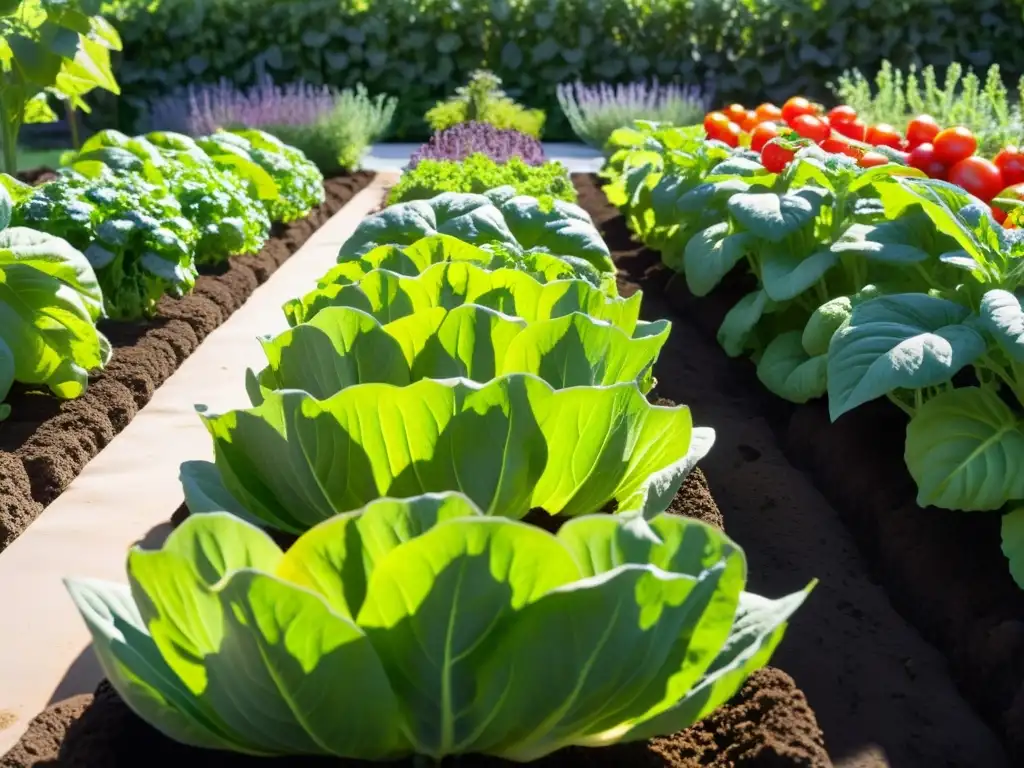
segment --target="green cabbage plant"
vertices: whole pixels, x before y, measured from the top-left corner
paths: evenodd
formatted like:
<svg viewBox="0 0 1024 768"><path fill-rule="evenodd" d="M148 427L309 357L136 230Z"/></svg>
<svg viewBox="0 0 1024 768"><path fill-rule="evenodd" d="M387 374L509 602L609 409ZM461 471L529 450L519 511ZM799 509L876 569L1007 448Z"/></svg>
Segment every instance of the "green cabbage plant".
<svg viewBox="0 0 1024 768"><path fill-rule="evenodd" d="M354 385L323 401L297 390L268 392L261 406L218 414L200 411L214 443L215 462L187 462L181 469L188 505L192 513L223 509L284 531L300 533L333 515L361 507L376 498L455 490L464 493L488 514L520 518L536 507L554 515L574 516L601 511L614 502L619 513L638 513L650 518L664 511L690 471L714 444L714 430L694 427L688 407L651 406L634 383L556 390L535 375L515 373L481 384L462 379L418 381L405 387L375 383Z"/></svg>
<svg viewBox="0 0 1024 768"><path fill-rule="evenodd" d="M426 378L437 379L463 377L482 383L511 372L533 373L555 388L636 382L645 394L654 384L652 368L671 330L668 321L643 324L632 338L612 324L575 312L558 318L529 322L471 303L449 310L433 306L384 325L368 313L349 307L334 307L318 313L313 320L261 341L270 364L259 373L247 372L247 387L254 405L263 402L266 390L301 389L322 400L352 385L374 382L403 385Z"/></svg>
<svg viewBox="0 0 1024 768"><path fill-rule="evenodd" d="M578 311L612 323L632 336L638 327L647 324L638 320L642 296L638 293L628 298L612 297L583 280L560 279L544 283L517 269L505 268L488 271L467 263L452 262L433 265L417 276L405 276L386 270L376 270L368 273L356 283L329 283L285 304L284 310L291 326L311 320L320 312L331 307L350 306L366 312L382 322L391 322L418 311L439 307L453 309L464 304L475 304L530 321L544 320Z"/></svg>
<svg viewBox="0 0 1024 768"><path fill-rule="evenodd" d="M6 227L11 220L12 200L5 187L9 180L16 191L19 187L8 176L0 186L0 422L9 415L11 407L2 403L15 381L31 385L44 385L60 398L79 397L87 388L89 371L104 366L110 358L111 349L107 339L96 329L96 323L103 315L103 299L95 274L87 259L63 239L23 227Z"/></svg>
<svg viewBox="0 0 1024 768"><path fill-rule="evenodd" d="M266 533L228 514L193 515L156 551L133 548L126 563L130 587L85 579L67 581L69 592L87 624L107 678L131 708L165 735L193 746L268 756L317 755L372 760L478 753L527 762L572 745L598 747L673 733L703 718L728 700L754 671L768 662L808 589L773 601L744 591L747 567L742 551L721 532L691 519L665 514L650 523L595 514L570 521L555 535L521 522L483 516L463 495L442 494L383 500L322 522L283 553Z"/></svg>
<svg viewBox="0 0 1024 768"><path fill-rule="evenodd" d="M485 194L444 193L427 200L418 200L392 205L364 220L341 248L338 262L358 259L379 245L409 245L428 235L447 234L474 245L501 247L514 256L538 248L560 257L573 257L587 261L599 271L614 274L615 268L607 247L588 214L577 205L560 200L541 200L525 195L516 195L513 187L499 187Z"/></svg>

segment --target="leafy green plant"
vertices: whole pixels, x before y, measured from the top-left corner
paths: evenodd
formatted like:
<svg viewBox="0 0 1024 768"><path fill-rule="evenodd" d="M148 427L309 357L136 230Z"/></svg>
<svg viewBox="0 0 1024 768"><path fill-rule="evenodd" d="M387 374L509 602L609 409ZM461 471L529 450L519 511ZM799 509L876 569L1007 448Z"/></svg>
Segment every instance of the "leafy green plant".
<svg viewBox="0 0 1024 768"><path fill-rule="evenodd" d="M429 199L395 204L364 220L339 251L339 262L359 259L379 245L409 245L428 235L447 234L476 246L498 248L517 258L536 248L563 258L585 260L600 272L615 273L608 249L587 213L576 205L559 200L542 200L516 194L513 187L499 187L483 195L464 193L444 193Z"/></svg>
<svg viewBox="0 0 1024 768"><path fill-rule="evenodd" d="M97 275L106 312L113 319L132 320L152 315L158 300L165 294L181 296L191 291L197 275L193 254L199 233L184 216L179 202L161 186L149 183L136 173L118 173L97 162L92 166L93 176L66 170L58 179L27 192L14 210L14 221L19 225L35 227L62 238L83 252Z"/></svg>
<svg viewBox="0 0 1024 768"><path fill-rule="evenodd" d="M405 171L389 194L388 203L392 204L413 200L428 199L445 192L482 194L499 187L512 186L517 194L542 198L547 196L573 203L578 199L567 168L559 162L547 162L538 166L529 165L517 157L509 158L507 162L499 163L480 152L459 161L426 159L419 162L415 168Z"/></svg>
<svg viewBox="0 0 1024 768"><path fill-rule="evenodd" d="M578 517L553 534L516 521L483 517L466 496L436 493L402 500L383 499L315 526L283 554L266 533L227 514L193 515L157 551L131 550L126 567L131 587L85 579L68 580L67 587L90 631L107 678L130 707L165 735L194 746L260 755L321 754L344 758L380 760L416 755L439 761L450 754L481 753L526 762L569 746L598 747L673 733L703 718L730 698L752 672L767 663L810 588L773 601L744 591L747 565L742 551L720 531L681 516L665 515L650 523L604 516Z"/></svg>
<svg viewBox="0 0 1024 768"><path fill-rule="evenodd" d="M837 98L855 108L862 118L871 123L887 123L901 127L916 115L930 114L943 126L963 125L970 129L979 142L979 152L991 156L1008 144L1018 145L1024 138L1024 119L1021 112L1021 104L1024 99L1024 76L1019 80L1013 100L1003 81L999 64L992 64L983 82L975 72L954 61L947 67L941 85L934 67L928 66L919 71L913 65L904 72L887 61L883 61L873 84L858 70L848 71L837 79L834 89Z"/></svg>
<svg viewBox="0 0 1024 768"><path fill-rule="evenodd" d="M580 311L593 318L611 323L631 336L644 335L642 322L638 321L641 292L623 299L571 275L545 280L514 266L486 269L468 261L441 261L409 276L383 268L370 271L351 281L343 277L345 265L339 265L322 280L320 286L301 298L288 302L283 308L291 326L314 319L321 311L331 307L348 306L367 313L382 323L394 322L416 312L437 308L452 309L467 304L474 304L531 322L552 319Z"/></svg>
<svg viewBox="0 0 1024 768"><path fill-rule="evenodd" d="M248 372L247 385L253 405L261 404L268 390L301 389L322 400L349 386L376 381L401 386L424 378L439 379L462 377L483 383L514 371L536 375L554 387L601 386L634 380L645 394L653 385L652 367L669 334L670 324L666 321L641 325L632 337L613 325L578 312L532 322L474 304L464 304L449 310L443 307L426 308L384 324L372 315L352 307L332 307L317 314L312 320L261 342L270 364L259 373Z"/></svg>
<svg viewBox="0 0 1024 768"><path fill-rule="evenodd" d="M654 516L665 510L688 473L713 444L714 430L693 427L688 408L651 406L634 383L557 390L533 375L516 373L481 384L462 379L439 381L424 379L403 387L374 383L351 386L322 402L300 391L269 391L259 407L220 414L201 412L214 443L215 463L188 462L181 471L191 512L210 511L211 500L241 517L297 534L335 514L363 506L375 498L452 490L463 492L488 513L520 518L536 507L555 515L576 516L600 511L613 501L618 512Z"/></svg>
<svg viewBox="0 0 1024 768"><path fill-rule="evenodd" d="M42 232L20 227L8 227L12 214L12 200L7 188L13 189L16 195L26 192L12 177L2 176L0 186L0 422L10 414L10 406L3 403L13 382L45 386L60 398L76 398L85 392L90 371L104 366L110 358L111 346L95 326L103 314L103 303L99 284L88 260L64 240Z"/></svg>
<svg viewBox="0 0 1024 768"><path fill-rule="evenodd" d="M501 88L501 78L486 70L477 70L471 74L468 85L456 89L456 95L435 105L425 116L426 121L434 131L441 131L461 123L470 122L484 122L501 129L512 129L539 139L544 128L545 116L544 111L527 109L507 96Z"/></svg>
<svg viewBox="0 0 1024 768"><path fill-rule="evenodd" d="M53 121L57 117L46 102L47 93L52 93L68 104L69 108L89 112L89 107L82 97L97 87L116 93L120 91L111 69L110 50L121 50L121 41L116 31L99 13L101 0L75 0L71 2L51 0L5 0L0 7L0 141L3 151L3 170L11 175L17 171L17 141L22 124Z"/></svg>

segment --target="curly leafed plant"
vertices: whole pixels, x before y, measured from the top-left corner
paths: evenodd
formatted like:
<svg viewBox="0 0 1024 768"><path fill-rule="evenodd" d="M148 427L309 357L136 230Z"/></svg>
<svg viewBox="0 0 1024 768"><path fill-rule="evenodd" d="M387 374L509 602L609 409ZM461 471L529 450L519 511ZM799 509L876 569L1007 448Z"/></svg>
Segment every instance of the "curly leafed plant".
<svg viewBox="0 0 1024 768"><path fill-rule="evenodd" d="M556 390L536 376L518 372L481 384L462 379L422 380L406 386L372 383L350 386L324 401L297 390L266 392L264 403L251 409L201 414L214 442L215 463L196 461L183 464L182 475L190 511L230 510L242 517L297 534L338 513L358 508L377 498L453 490L463 492L487 513L522 518L532 509L570 516L599 512L613 503L618 512L654 516L664 511L687 475L714 443L714 430L694 427L689 408L650 405L635 383Z"/></svg>
<svg viewBox="0 0 1024 768"><path fill-rule="evenodd" d="M721 532L689 519L667 514L650 523L593 515L568 522L556 535L510 519L484 517L465 496L438 494L405 499L382 499L310 529L284 554L264 532L228 514L207 514L190 517L158 551L131 550L127 565L130 587L89 580L70 580L68 588L86 623L107 677L128 705L161 732L188 745L267 756L321 755L371 760L479 753L527 762L572 745L599 747L673 733L706 716L734 695L750 673L767 663L807 590L773 601L744 591L747 567L742 551Z"/></svg>

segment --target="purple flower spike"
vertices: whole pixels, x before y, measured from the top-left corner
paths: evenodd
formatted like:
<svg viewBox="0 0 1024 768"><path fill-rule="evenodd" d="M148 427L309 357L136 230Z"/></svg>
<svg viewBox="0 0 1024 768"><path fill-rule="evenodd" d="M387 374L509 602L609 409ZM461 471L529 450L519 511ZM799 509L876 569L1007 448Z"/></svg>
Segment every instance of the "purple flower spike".
<svg viewBox="0 0 1024 768"><path fill-rule="evenodd" d="M487 123L477 122L465 122L436 133L412 155L407 169L415 168L420 161L427 159L461 161L475 153L483 153L498 164L506 163L512 157L520 157L527 165L540 166L546 161L541 143L536 139L513 129L499 129Z"/></svg>

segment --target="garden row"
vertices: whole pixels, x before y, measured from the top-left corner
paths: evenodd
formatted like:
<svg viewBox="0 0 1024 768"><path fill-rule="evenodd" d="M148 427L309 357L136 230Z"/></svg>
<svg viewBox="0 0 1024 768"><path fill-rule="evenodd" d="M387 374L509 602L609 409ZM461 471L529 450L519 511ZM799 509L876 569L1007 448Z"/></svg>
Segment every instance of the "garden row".
<svg viewBox="0 0 1024 768"><path fill-rule="evenodd" d="M641 296L619 297L608 249L585 211L549 195L529 196L503 185L483 194L451 193L393 204L364 220L340 250L337 266L284 307L290 329L262 341L268 365L237 384L253 407L200 414L212 438L214 461L186 461L180 473L188 513L161 548L128 553L128 587L74 578L68 588L88 626L109 683L67 735L59 758L75 764L112 764L153 752L195 764L258 764L251 756L330 755L355 761L471 754L475 764L545 760L551 764L726 765L830 765L810 708L785 674L762 670L808 590L772 600L745 591L747 558L720 529L718 514L694 465L713 447L714 431L696 427L686 406L648 402L655 362L671 330L667 321L640 322Z"/></svg>
<svg viewBox="0 0 1024 768"><path fill-rule="evenodd" d="M56 176L34 188L4 175L0 199L3 216L0 299L0 395L0 549L10 543L150 398L155 388L308 237L325 215L337 210L368 178L364 175L329 182L326 190L319 172L298 152L263 132L219 133L197 140L164 132L133 138L108 130L92 137Z"/></svg>
<svg viewBox="0 0 1024 768"><path fill-rule="evenodd" d="M893 162L864 169L849 157L810 146L798 149L787 165L769 170L756 153L705 139L700 129L642 126L620 132L608 169L607 197L622 210L632 232L678 275L664 286L676 309L714 335L729 357L750 358L762 387L783 400L804 406L773 408L783 443L814 472L825 495L843 512L900 608L947 654L960 685L1017 754L1021 753L1019 710L1024 673L1019 664L1024 575L1020 504L1024 435L1020 429L1023 314L1018 293L1023 241L1018 230L1001 227L985 204L962 189ZM852 411L870 418L839 418Z"/></svg>

